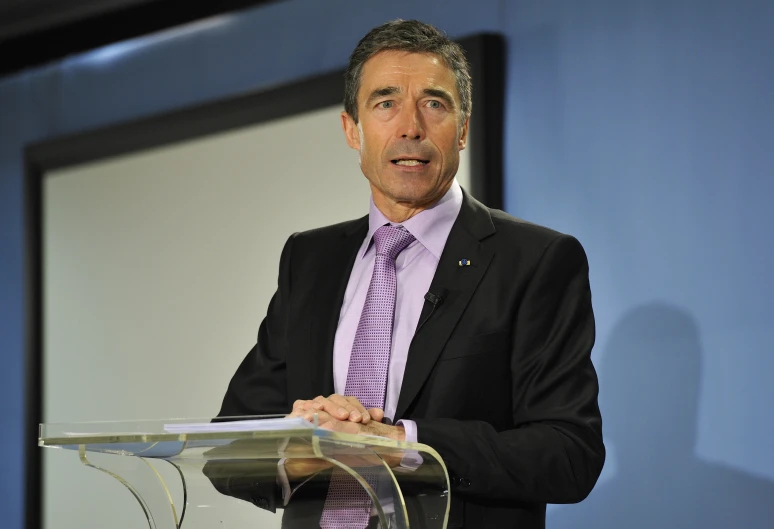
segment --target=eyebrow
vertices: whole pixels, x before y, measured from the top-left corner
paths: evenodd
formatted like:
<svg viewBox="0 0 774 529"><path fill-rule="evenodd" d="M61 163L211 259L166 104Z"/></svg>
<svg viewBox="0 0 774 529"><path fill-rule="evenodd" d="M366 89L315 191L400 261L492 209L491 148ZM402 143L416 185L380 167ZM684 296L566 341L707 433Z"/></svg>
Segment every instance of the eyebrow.
<svg viewBox="0 0 774 529"><path fill-rule="evenodd" d="M431 96L436 98L441 99L448 105L450 109L455 109L456 107L453 97L446 91L441 89L428 88L423 91L425 95Z"/></svg>
<svg viewBox="0 0 774 529"><path fill-rule="evenodd" d="M374 101L379 98L391 95L400 93L401 91L400 87L390 86L386 86L388 87L379 88L371 92L367 100L367 104L370 105Z"/></svg>
<svg viewBox="0 0 774 529"><path fill-rule="evenodd" d="M451 109L455 109L456 105L453 98L446 90L435 88L427 88L422 91L424 95L442 99ZM374 101L379 98L396 94L399 94L403 91L398 87L392 86L388 86L373 90L368 98L367 103L369 105Z"/></svg>

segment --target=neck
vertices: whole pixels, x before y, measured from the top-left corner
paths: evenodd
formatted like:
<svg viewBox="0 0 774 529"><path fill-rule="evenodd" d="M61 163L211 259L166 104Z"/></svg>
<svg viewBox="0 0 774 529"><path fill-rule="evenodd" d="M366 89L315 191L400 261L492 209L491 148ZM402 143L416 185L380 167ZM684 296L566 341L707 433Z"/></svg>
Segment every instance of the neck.
<svg viewBox="0 0 774 529"><path fill-rule="evenodd" d="M388 203L381 203L374 198L374 204L389 221L395 223L402 223L430 206L419 206Z"/></svg>
<svg viewBox="0 0 774 529"><path fill-rule="evenodd" d="M374 204L389 221L395 223L402 223L419 213L431 207L440 201L450 189L452 182L447 186L437 197L426 202L403 202L389 198L372 186L372 195Z"/></svg>

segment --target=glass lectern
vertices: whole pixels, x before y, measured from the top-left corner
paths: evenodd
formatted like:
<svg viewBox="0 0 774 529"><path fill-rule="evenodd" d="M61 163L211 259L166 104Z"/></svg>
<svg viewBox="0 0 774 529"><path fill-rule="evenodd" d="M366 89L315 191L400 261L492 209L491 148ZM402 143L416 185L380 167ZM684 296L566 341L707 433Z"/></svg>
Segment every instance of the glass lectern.
<svg viewBox="0 0 774 529"><path fill-rule="evenodd" d="M369 508L369 526L387 529L417 528L444 529L447 523L449 508L449 477L439 453L426 445L394 441L383 437L344 434L322 429L305 420L270 416L190 420L186 419L44 424L40 425L39 446L72 450L84 465L106 473L121 483L127 490L127 500L138 504L150 529L168 529L311 528L318 527L330 480L334 472L349 474L367 494L368 498L361 494L358 504L344 508ZM232 509L233 502L248 502L254 506L246 520L243 509Z"/></svg>

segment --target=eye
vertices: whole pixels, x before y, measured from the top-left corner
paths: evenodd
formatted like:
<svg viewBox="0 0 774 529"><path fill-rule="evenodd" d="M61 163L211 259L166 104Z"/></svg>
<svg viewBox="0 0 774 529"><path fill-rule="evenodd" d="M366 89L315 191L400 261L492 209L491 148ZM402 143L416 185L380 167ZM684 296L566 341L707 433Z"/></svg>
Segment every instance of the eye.
<svg viewBox="0 0 774 529"><path fill-rule="evenodd" d="M430 108L435 109L439 109L443 108L443 106L441 102L437 100L429 100L427 104Z"/></svg>
<svg viewBox="0 0 774 529"><path fill-rule="evenodd" d="M377 107L383 109L389 109L393 107L393 101L383 101L379 103L378 102Z"/></svg>

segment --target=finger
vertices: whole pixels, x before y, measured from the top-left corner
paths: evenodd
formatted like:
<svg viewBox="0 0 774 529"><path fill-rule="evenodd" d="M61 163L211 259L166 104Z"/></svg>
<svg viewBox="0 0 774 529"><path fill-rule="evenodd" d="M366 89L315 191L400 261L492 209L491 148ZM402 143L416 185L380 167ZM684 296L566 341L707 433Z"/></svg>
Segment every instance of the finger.
<svg viewBox="0 0 774 529"><path fill-rule="evenodd" d="M298 400L294 402L294 409L297 409L301 411L321 410L325 407L320 403L315 400ZM322 398L321 396L317 398Z"/></svg>
<svg viewBox="0 0 774 529"><path fill-rule="evenodd" d="M382 422L384 418L384 410L383 410L379 408L371 408L367 411L372 419L377 422Z"/></svg>
<svg viewBox="0 0 774 529"><path fill-rule="evenodd" d="M320 409L328 413L339 420L348 420L351 413L354 409L344 397L340 395L334 394L327 398L319 396L314 399L315 402L321 405Z"/></svg>
<svg viewBox="0 0 774 529"><path fill-rule="evenodd" d="M318 411L323 409L323 406L317 402L313 400L307 400L309 401L304 401L303 406L304 411Z"/></svg>
<svg viewBox="0 0 774 529"><path fill-rule="evenodd" d="M293 413L302 413L309 410L313 401L300 399L293 402Z"/></svg>
<svg viewBox="0 0 774 529"><path fill-rule="evenodd" d="M299 417L304 419L312 423L316 422L315 421L315 416L317 416L317 422L318 426L325 422L337 421L338 419L334 418L329 414L321 410L311 409L312 410L307 410L297 413L295 412L289 416L295 417Z"/></svg>
<svg viewBox="0 0 774 529"><path fill-rule="evenodd" d="M294 407L293 410L284 417L288 418L292 418L299 417L303 415L305 411L303 408L299 407Z"/></svg>
<svg viewBox="0 0 774 529"><path fill-rule="evenodd" d="M285 417L302 417L306 419L311 421L314 414L317 413L325 413L310 404L313 401L297 401L297 403L294 403L294 408L291 413Z"/></svg>
<svg viewBox="0 0 774 529"><path fill-rule="evenodd" d="M351 405L355 407L359 417L355 417L353 413L350 414L350 420L356 422L360 421L363 424L367 424L371 420L371 416L369 412L360 402L355 396L349 396L345 397Z"/></svg>
<svg viewBox="0 0 774 529"><path fill-rule="evenodd" d="M313 406L317 409L325 412L329 414L337 420L346 420L349 416L349 410L344 409L340 404L329 398L319 396L312 400L314 402Z"/></svg>
<svg viewBox="0 0 774 529"><path fill-rule="evenodd" d="M363 412L361 412L362 408L356 398L349 396L345 396L337 394L334 394L328 397L329 400L339 406L340 406L339 411L343 415L344 411L348 415L342 420L347 420L355 422L360 422L363 418Z"/></svg>
<svg viewBox="0 0 774 529"><path fill-rule="evenodd" d="M348 410L349 412L348 420L365 424L369 422L371 418L369 413L356 397L352 396L344 396L336 394L329 396L329 400L341 405L342 409Z"/></svg>

